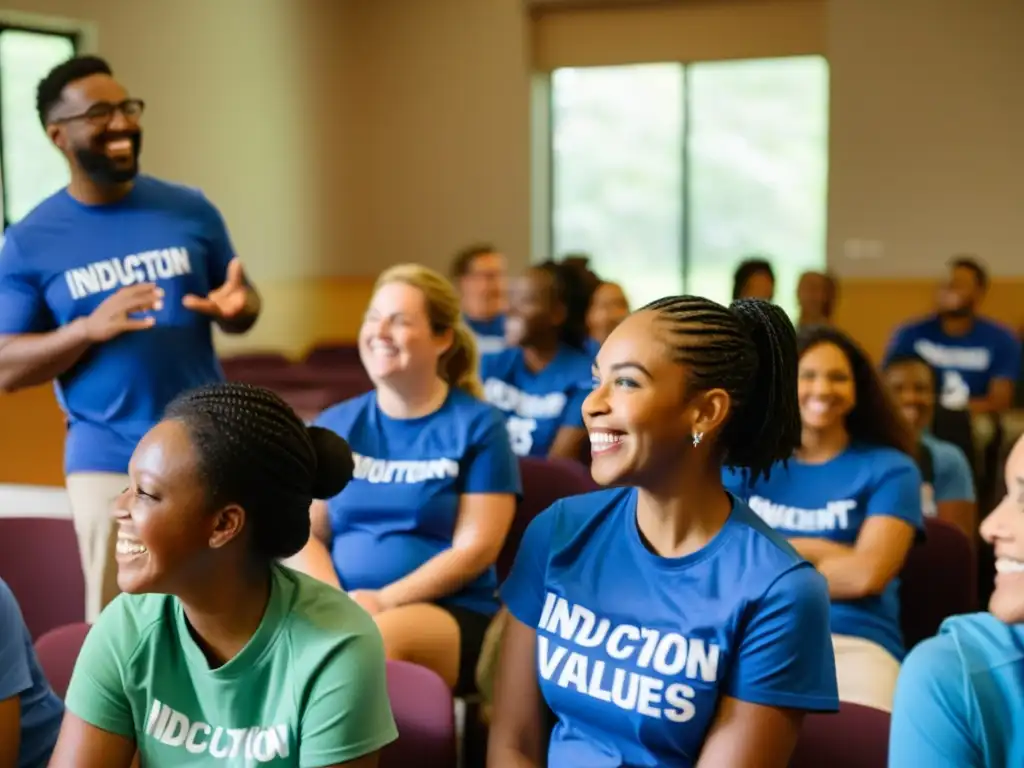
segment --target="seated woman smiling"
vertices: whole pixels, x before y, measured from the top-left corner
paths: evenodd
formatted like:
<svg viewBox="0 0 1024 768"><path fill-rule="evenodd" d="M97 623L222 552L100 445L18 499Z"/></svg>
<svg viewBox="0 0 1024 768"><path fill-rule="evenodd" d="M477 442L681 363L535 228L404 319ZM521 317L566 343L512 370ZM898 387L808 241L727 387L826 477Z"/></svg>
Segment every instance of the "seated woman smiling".
<svg viewBox="0 0 1024 768"><path fill-rule="evenodd" d="M315 423L344 437L353 448L356 464L354 481L340 493L313 507L314 534L292 565L349 593L378 622L389 658L415 662L438 672L459 694L474 687L474 673L485 632L497 608L495 563L511 524L520 487L518 467L501 412L482 400L474 337L462 321L455 288L442 276L419 265L399 265L381 274L360 332L360 356L376 390L327 409Z"/></svg>
<svg viewBox="0 0 1024 768"><path fill-rule="evenodd" d="M183 394L137 446L129 466L130 484L116 506L118 583L124 593L106 608L85 641L67 694L67 711L51 764L63 768L129 768L137 751L144 768L168 768L239 765L372 768L380 748L398 737L387 697L384 651L379 632L366 614L345 594L275 563L299 550L308 538L310 500L335 495L352 475L352 457L342 439L324 429L306 427L282 400L268 391L240 384L220 384Z"/></svg>

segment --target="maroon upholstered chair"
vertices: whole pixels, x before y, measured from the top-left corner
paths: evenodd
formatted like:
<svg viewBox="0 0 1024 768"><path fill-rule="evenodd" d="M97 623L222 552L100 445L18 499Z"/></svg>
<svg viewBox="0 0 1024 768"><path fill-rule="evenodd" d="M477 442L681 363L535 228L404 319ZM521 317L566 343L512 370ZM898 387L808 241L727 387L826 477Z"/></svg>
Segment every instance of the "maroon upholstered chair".
<svg viewBox="0 0 1024 768"><path fill-rule="evenodd" d="M31 636L35 639L50 629L67 624L84 621L85 615L85 587L77 541L71 519L62 518L28 517L2 517L0 521L0 577L5 580L18 601Z"/></svg>
<svg viewBox="0 0 1024 768"><path fill-rule="evenodd" d="M560 499L589 492L599 488L591 477L588 467L572 460L529 457L521 457L519 463L523 488L523 495L518 505L514 519L496 565L499 581L503 581L511 569L522 537L533 518Z"/></svg>
<svg viewBox="0 0 1024 768"><path fill-rule="evenodd" d="M929 518L925 521L927 538L911 548L901 574L900 597L901 621L905 645L908 650L922 640L935 635L942 621L949 616L976 611L977 593L976 583L977 569L970 543L962 531L953 525L937 519Z"/></svg>
<svg viewBox="0 0 1024 768"><path fill-rule="evenodd" d="M354 344L325 344L316 344L307 354L304 363L312 367L334 369L350 369L354 367L361 369L362 365L360 360L358 347Z"/></svg>
<svg viewBox="0 0 1024 768"><path fill-rule="evenodd" d="M839 712L832 714L810 714L805 717L798 743L790 763L790 768L887 768L890 715L884 711L849 703L841 703Z"/></svg>
<svg viewBox="0 0 1024 768"><path fill-rule="evenodd" d="M220 363L225 376L228 380L249 382L271 372L286 369L293 364L284 354L270 352L262 353L242 354L221 358Z"/></svg>
<svg viewBox="0 0 1024 768"><path fill-rule="evenodd" d="M393 713L399 733L398 739L381 751L380 768L406 768L410 766L427 766L439 768L455 768L457 759L454 703L451 691L442 678L430 669L404 661L387 661L387 687Z"/></svg>
<svg viewBox="0 0 1024 768"><path fill-rule="evenodd" d="M34 646L41 667L51 687L58 697L64 700L78 655L90 628L89 624L80 622L51 629L36 640Z"/></svg>

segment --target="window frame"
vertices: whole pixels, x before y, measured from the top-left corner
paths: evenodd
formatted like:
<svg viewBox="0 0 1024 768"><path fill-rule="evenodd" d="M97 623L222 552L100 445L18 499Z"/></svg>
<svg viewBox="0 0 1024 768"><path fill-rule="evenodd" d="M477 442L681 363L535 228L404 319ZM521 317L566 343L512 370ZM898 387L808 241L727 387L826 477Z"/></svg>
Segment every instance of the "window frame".
<svg viewBox="0 0 1024 768"><path fill-rule="evenodd" d="M84 34L80 29L53 27L28 23L17 23L0 19L0 39L5 32L13 31L49 37L63 38L71 42L74 56L82 55ZM0 76L0 203L2 203L2 231L6 231L11 224L9 217L8 174L8 168L5 162L4 127L5 115L2 107L3 101L3 82Z"/></svg>
<svg viewBox="0 0 1024 768"><path fill-rule="evenodd" d="M692 207L691 192L691 171L689 159L692 123L691 78L694 66L706 63L702 60L680 60L666 59L646 63L678 64L682 71L681 81L683 110L680 141L680 155L676 160L681 168L680 232L677 268L681 277L684 292L690 291L692 269L690 220ZM546 220L534 222L545 230L543 240L547 246L547 254L534 253L536 261L560 256L555 250L556 198L554 192L557 182L558 167L555 158L554 145L557 117L555 113L554 74L558 69L568 68L573 69L606 68L629 65L629 63L558 67L543 73L546 95L547 117L543 139L546 143L545 161L548 165L543 170L546 199ZM818 58L823 62L830 79L831 64L827 56L817 52L808 52L732 59L714 59L709 61L754 61L805 58ZM824 250L827 261L828 228L829 224L826 212ZM828 96L828 120L831 124L831 105L832 89L829 81ZM828 169L831 165L831 155L825 164ZM538 174L536 166L533 173Z"/></svg>

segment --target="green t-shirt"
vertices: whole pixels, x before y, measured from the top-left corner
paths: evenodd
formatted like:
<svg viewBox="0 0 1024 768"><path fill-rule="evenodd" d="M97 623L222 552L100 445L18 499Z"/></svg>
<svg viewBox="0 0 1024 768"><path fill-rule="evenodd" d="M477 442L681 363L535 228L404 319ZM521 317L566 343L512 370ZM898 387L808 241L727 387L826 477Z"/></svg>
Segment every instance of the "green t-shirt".
<svg viewBox="0 0 1024 768"><path fill-rule="evenodd" d="M374 621L343 592L286 568L274 565L271 593L266 612L255 634L237 656L213 670L191 634L179 600L167 595L121 595L108 606L88 635L77 662L66 698L67 709L96 727L134 740L146 768L191 768L258 765L315 768L343 763L375 751L398 737L388 698L383 643Z"/></svg>

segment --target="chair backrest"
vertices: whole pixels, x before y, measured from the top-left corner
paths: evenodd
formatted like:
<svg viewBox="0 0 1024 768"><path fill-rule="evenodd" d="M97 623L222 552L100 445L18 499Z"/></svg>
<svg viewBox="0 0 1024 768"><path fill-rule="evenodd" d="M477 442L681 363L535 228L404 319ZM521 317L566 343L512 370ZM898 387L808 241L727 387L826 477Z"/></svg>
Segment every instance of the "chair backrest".
<svg viewBox="0 0 1024 768"><path fill-rule="evenodd" d="M498 579L503 581L511 569L522 537L533 518L558 500L566 497L590 492L599 488L591 476L588 468L577 462L565 459L522 457L519 462L523 488L523 495L517 507L516 514L497 562Z"/></svg>
<svg viewBox="0 0 1024 768"><path fill-rule="evenodd" d="M380 768L403 768L407 766L420 765L442 768L455 768L457 759L454 702L452 692L442 678L430 669L404 661L387 661L387 687L393 713L399 733L398 739L381 751Z"/></svg>
<svg viewBox="0 0 1024 768"><path fill-rule="evenodd" d="M36 640L34 646L38 660L47 679L55 694L64 700L81 647L90 628L89 624L79 622L51 629Z"/></svg>
<svg viewBox="0 0 1024 768"><path fill-rule="evenodd" d="M0 577L5 580L18 601L31 636L35 639L50 629L67 624L83 621L85 617L85 587L77 541L72 521L64 518L24 517L0 517Z"/></svg>
<svg viewBox="0 0 1024 768"><path fill-rule="evenodd" d="M850 703L841 703L839 712L835 714L810 714L805 717L798 743L790 762L790 768L887 768L890 715L882 710Z"/></svg>
<svg viewBox="0 0 1024 768"><path fill-rule="evenodd" d="M220 358L220 364L226 378L230 380L249 381L269 372L286 369L292 365L292 361L282 354L274 352L243 354Z"/></svg>
<svg viewBox="0 0 1024 768"><path fill-rule="evenodd" d="M336 368L349 369L353 368L362 370L358 347L354 344L319 344L310 349L303 361L308 365L314 367Z"/></svg>
<svg viewBox="0 0 1024 768"><path fill-rule="evenodd" d="M901 622L907 651L921 640L935 635L942 621L950 616L975 611L977 602L977 568L970 542L960 529L942 520L926 518L926 539L911 548L901 574L900 595Z"/></svg>

